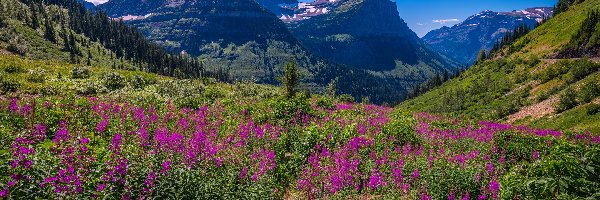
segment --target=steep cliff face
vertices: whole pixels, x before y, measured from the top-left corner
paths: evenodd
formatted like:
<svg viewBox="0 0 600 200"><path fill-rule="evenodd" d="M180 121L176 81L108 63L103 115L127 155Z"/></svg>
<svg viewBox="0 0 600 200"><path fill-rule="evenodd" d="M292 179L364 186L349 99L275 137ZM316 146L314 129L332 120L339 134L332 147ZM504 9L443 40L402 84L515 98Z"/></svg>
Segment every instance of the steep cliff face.
<svg viewBox="0 0 600 200"><path fill-rule="evenodd" d="M284 25L272 14L252 0L217 0L213 1L195 0L173 0L151 1L139 0L135 1L125 0L114 0L100 6L115 18L122 18L143 31L149 38L158 42L173 51L184 51L192 55L199 55L205 53L203 49L207 44L218 43L225 46L231 44L242 45L252 41L262 45L271 40L292 43L296 41ZM127 9L128 6L133 6L133 9Z"/></svg>
<svg viewBox="0 0 600 200"><path fill-rule="evenodd" d="M433 51L423 43L399 16L395 2L387 0L347 0L338 5L335 10L325 14L289 24L294 35L309 49L316 54L331 61L365 69L377 71L387 71L395 69L399 63L406 65L415 65L422 63L433 68L442 69L452 62Z"/></svg>
<svg viewBox="0 0 600 200"><path fill-rule="evenodd" d="M488 50L492 48L495 42L503 37L507 31L510 31L518 25L523 23L532 27L544 18L552 15L552 8L530 8L530 9L508 12L496 12L487 10L472 16L468 18L463 22L452 27L444 27L440 29L432 31L422 38L439 51L444 53L456 60L463 63L471 63L475 61L478 53L482 48Z"/></svg>

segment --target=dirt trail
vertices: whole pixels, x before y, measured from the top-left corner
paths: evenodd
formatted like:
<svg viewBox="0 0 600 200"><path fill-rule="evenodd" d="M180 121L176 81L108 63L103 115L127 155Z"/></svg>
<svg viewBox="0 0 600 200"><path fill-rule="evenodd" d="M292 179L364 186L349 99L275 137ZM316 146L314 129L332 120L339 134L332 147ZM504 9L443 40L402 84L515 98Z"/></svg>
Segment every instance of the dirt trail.
<svg viewBox="0 0 600 200"><path fill-rule="evenodd" d="M545 116L552 114L555 111L554 106L558 101L559 100L558 96L555 95L543 101L533 105L529 106L523 108L518 112L509 116L507 122L509 123L513 123L517 121L518 120L523 119L529 116L530 116L532 120L538 119Z"/></svg>

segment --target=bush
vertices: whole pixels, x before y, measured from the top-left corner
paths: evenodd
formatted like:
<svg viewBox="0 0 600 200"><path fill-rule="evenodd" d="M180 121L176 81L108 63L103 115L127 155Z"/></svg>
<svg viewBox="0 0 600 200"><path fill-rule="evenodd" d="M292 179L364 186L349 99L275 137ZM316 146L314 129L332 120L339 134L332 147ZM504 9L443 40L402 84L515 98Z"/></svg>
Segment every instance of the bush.
<svg viewBox="0 0 600 200"><path fill-rule="evenodd" d="M114 72L110 72L112 73L104 74L101 78L101 79L104 85L108 90L113 91L120 89L123 89L121 88L125 87L125 78L118 73Z"/></svg>
<svg viewBox="0 0 600 200"><path fill-rule="evenodd" d="M575 61L574 61L571 65L569 72L566 79L568 82L573 83L578 81L582 79L592 73L596 71L599 67L599 65L587 59L583 59Z"/></svg>
<svg viewBox="0 0 600 200"><path fill-rule="evenodd" d="M328 109L332 110L336 108L335 104L334 106L334 102L331 98L323 97L321 98L320 98L316 101L316 105L319 107L326 109Z"/></svg>
<svg viewBox="0 0 600 200"><path fill-rule="evenodd" d="M155 84L157 83L157 79L154 77L149 75L143 76L145 75L134 75L129 82L132 87L136 89L143 89L147 86L150 85Z"/></svg>
<svg viewBox="0 0 600 200"><path fill-rule="evenodd" d="M46 72L44 69L40 68L37 68L29 70L27 78L28 81L34 83L42 83L45 81L46 77Z"/></svg>
<svg viewBox="0 0 600 200"><path fill-rule="evenodd" d="M77 94L82 95L93 95L104 92L105 88L100 84L96 83L98 82L91 81L90 81L78 86L78 88L76 90Z"/></svg>
<svg viewBox="0 0 600 200"><path fill-rule="evenodd" d="M7 48L7 50L11 52L19 55L24 56L27 54L28 50L27 46L26 46L21 43L14 40L11 40Z"/></svg>
<svg viewBox="0 0 600 200"><path fill-rule="evenodd" d="M569 87L560 94L559 98L560 98L558 103L555 107L556 114L557 113L561 113L572 108L576 107L577 105L575 90L570 87Z"/></svg>
<svg viewBox="0 0 600 200"><path fill-rule="evenodd" d="M348 94L343 94L338 97L340 101L350 103L354 103L355 101L354 97Z"/></svg>
<svg viewBox="0 0 600 200"><path fill-rule="evenodd" d="M20 87L20 83L15 80L9 79L6 78L0 75L0 93L5 93L16 92Z"/></svg>
<svg viewBox="0 0 600 200"><path fill-rule="evenodd" d="M583 83L583 84L577 94L578 99L577 97L579 103L582 104L588 103L592 101L599 96L600 96L600 85L598 82L594 81L590 81Z"/></svg>
<svg viewBox="0 0 600 200"><path fill-rule="evenodd" d="M86 79L90 77L91 75L91 71L88 67L82 66L76 66L71 72L71 77L74 79Z"/></svg>
<svg viewBox="0 0 600 200"><path fill-rule="evenodd" d="M158 83L157 88L157 92L162 95L173 98L178 97L201 97L205 89L204 85L200 84L197 84L190 80L165 80L167 81L162 81Z"/></svg>
<svg viewBox="0 0 600 200"><path fill-rule="evenodd" d="M8 64L4 70L6 73L13 74L20 73L24 72L23 68L19 65L17 65L13 63L9 64Z"/></svg>
<svg viewBox="0 0 600 200"><path fill-rule="evenodd" d="M599 113L600 113L600 105L596 104L592 104L586 108L586 114L589 116L595 115Z"/></svg>

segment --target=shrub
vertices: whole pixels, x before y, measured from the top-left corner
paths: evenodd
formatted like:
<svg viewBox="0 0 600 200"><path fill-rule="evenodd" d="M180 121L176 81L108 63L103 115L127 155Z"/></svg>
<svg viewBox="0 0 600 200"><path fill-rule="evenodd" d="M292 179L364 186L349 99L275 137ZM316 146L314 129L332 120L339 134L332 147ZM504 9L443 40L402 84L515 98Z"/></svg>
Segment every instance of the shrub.
<svg viewBox="0 0 600 200"><path fill-rule="evenodd" d="M24 56L27 54L28 50L27 46L26 46L21 43L14 40L11 40L8 45L7 50L11 52L19 55Z"/></svg>
<svg viewBox="0 0 600 200"><path fill-rule="evenodd" d="M596 104L592 104L586 108L586 114L589 116L595 115L599 113L600 113L600 105Z"/></svg>
<svg viewBox="0 0 600 200"><path fill-rule="evenodd" d="M19 65L13 64L15 63L11 63L9 64L8 64L4 70L7 73L11 74L22 73L24 71L22 67Z"/></svg>
<svg viewBox="0 0 600 200"><path fill-rule="evenodd" d="M343 102L352 103L356 102L355 101L354 97L348 94L343 94L339 96L338 99Z"/></svg>
<svg viewBox="0 0 600 200"><path fill-rule="evenodd" d="M104 85L108 90L112 91L116 90L121 89L124 87L125 87L125 78L118 73L114 72L110 72L112 73L104 74L101 78L101 79Z"/></svg>
<svg viewBox="0 0 600 200"><path fill-rule="evenodd" d="M215 100L223 98L226 96L225 92L220 89L216 87L208 87L204 90L203 94L205 98L209 99L214 101Z"/></svg>
<svg viewBox="0 0 600 200"><path fill-rule="evenodd" d="M320 98L316 101L316 105L322 108L328 109L332 110L336 108L335 104L334 106L334 102L331 98L323 97L321 98Z"/></svg>
<svg viewBox="0 0 600 200"><path fill-rule="evenodd" d="M561 93L559 97L559 101L555 108L556 113L561 113L572 108L576 107L577 105L575 90L570 87L569 87Z"/></svg>
<svg viewBox="0 0 600 200"><path fill-rule="evenodd" d="M205 89L204 85L200 84L197 84L190 80L165 80L167 81L162 81L158 83L157 87L157 91L162 95L173 98L178 97L201 97Z"/></svg>
<svg viewBox="0 0 600 200"><path fill-rule="evenodd" d="M592 101L597 97L600 96L600 85L598 82L594 81L589 81L584 83L583 84L577 93L578 101L581 105L582 104L588 103Z"/></svg>
<svg viewBox="0 0 600 200"><path fill-rule="evenodd" d="M16 92L20 87L20 83L15 80L9 79L6 78L0 75L0 93L5 93Z"/></svg>
<svg viewBox="0 0 600 200"><path fill-rule="evenodd" d="M40 68L37 68L29 70L27 78L28 81L34 83L42 83L45 81L46 77L46 72L44 69Z"/></svg>
<svg viewBox="0 0 600 200"><path fill-rule="evenodd" d="M78 86L76 90L77 94L82 95L94 95L100 93L102 93L105 89L102 85L97 83L97 82L92 81L88 81L83 84Z"/></svg>
<svg viewBox="0 0 600 200"><path fill-rule="evenodd" d="M134 75L129 82L129 83L133 88L138 89L143 89L147 86L149 85L156 84L157 83L157 79L154 77L149 75L143 76L145 75Z"/></svg>
<svg viewBox="0 0 600 200"><path fill-rule="evenodd" d="M88 67L82 66L75 66L71 72L71 77L74 79L85 79L90 77L91 75L91 71Z"/></svg>
<svg viewBox="0 0 600 200"><path fill-rule="evenodd" d="M587 59L583 59L572 62L569 72L566 79L568 82L573 83L578 81L582 79L588 75L596 71L599 67L599 65Z"/></svg>

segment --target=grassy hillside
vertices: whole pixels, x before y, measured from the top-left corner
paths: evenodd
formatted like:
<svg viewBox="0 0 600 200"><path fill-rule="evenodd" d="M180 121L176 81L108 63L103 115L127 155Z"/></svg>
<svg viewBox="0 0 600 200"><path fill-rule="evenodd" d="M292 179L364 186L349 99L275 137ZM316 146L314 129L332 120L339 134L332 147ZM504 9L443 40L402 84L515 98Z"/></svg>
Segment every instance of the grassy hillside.
<svg viewBox="0 0 600 200"><path fill-rule="evenodd" d="M0 9L2 12L0 15L0 48L5 49L5 53L11 52L11 53L36 59L66 61L66 62L88 64L96 66L113 66L125 69L133 69L133 65L127 61L119 59L115 59L115 53L107 49L101 44L71 30L67 24L50 23L56 38L55 42L48 41L44 36L47 28L42 20L41 14L37 14L38 28L34 29L29 23L32 23L33 15L29 8L24 4L16 0L2 0L0 3ZM50 19L64 19L68 14L65 10L57 6L47 6L44 13L48 14ZM72 55L66 50L63 44L69 43L69 35L73 33L75 46L78 50L78 54Z"/></svg>
<svg viewBox="0 0 600 200"><path fill-rule="evenodd" d="M596 85L600 80L598 58L551 59L571 42L571 38L575 35L590 11L600 9L600 0L589 0L573 6L567 11L556 16L517 41L510 48L506 48L493 58L474 66L460 76L421 96L398 105L398 109L412 111L424 111L442 113L464 114L472 117L505 121L522 124L529 124L541 127L567 129L590 130L594 132L600 132L600 114L597 110L600 92ZM571 97L572 102L566 102L567 97Z"/></svg>

